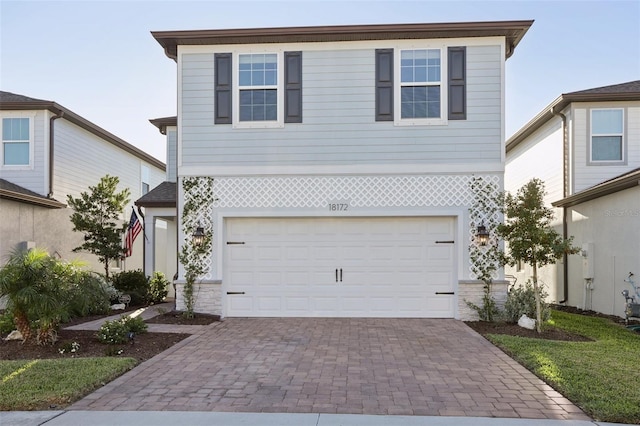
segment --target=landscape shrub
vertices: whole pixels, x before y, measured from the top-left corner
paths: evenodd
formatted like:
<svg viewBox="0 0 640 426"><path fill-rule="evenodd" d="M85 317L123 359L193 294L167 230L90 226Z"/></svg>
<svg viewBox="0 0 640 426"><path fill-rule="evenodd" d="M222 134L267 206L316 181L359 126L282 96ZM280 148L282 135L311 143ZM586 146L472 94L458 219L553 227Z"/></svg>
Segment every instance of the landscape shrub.
<svg viewBox="0 0 640 426"><path fill-rule="evenodd" d="M90 315L107 314L110 310L110 297L109 286L104 279L100 276L87 271L83 271L78 274L73 282L69 282L69 313L71 317L82 317Z"/></svg>
<svg viewBox="0 0 640 426"><path fill-rule="evenodd" d="M156 271L151 278L149 285L150 302L155 303L162 302L168 293L168 287L170 283L162 272Z"/></svg>
<svg viewBox="0 0 640 426"><path fill-rule="evenodd" d="M147 325L141 317L131 317L124 315L118 319L111 321L106 321L100 329L97 335L99 341L106 344L115 345L125 343L130 339L130 333L139 334L145 333L149 329Z"/></svg>
<svg viewBox="0 0 640 426"><path fill-rule="evenodd" d="M137 316L137 317L124 316L120 319L128 332L132 332L138 334L144 333L148 330L148 326L144 321L142 317Z"/></svg>
<svg viewBox="0 0 640 426"><path fill-rule="evenodd" d="M111 277L111 281L114 288L123 294L127 294L131 296L131 300L130 304L134 306L142 306L147 304L150 300L149 281L142 270L138 269L138 270L125 271L115 274Z"/></svg>
<svg viewBox="0 0 640 426"><path fill-rule="evenodd" d="M109 322L108 319L101 327L97 334L98 340L102 343L113 345L124 343L128 341L128 331L121 319L117 319Z"/></svg>
<svg viewBox="0 0 640 426"><path fill-rule="evenodd" d="M5 310L4 312L0 314L0 334L8 334L15 330L16 328L13 317L13 315L9 310Z"/></svg>
<svg viewBox="0 0 640 426"><path fill-rule="evenodd" d="M524 285L511 288L508 293L504 308L505 321L512 323L517 323L520 318L523 314L535 319L536 313L535 291L532 283L529 279ZM541 309L541 317L543 322L548 320L551 315L551 310L549 305L545 300L548 295L541 284L540 287Z"/></svg>

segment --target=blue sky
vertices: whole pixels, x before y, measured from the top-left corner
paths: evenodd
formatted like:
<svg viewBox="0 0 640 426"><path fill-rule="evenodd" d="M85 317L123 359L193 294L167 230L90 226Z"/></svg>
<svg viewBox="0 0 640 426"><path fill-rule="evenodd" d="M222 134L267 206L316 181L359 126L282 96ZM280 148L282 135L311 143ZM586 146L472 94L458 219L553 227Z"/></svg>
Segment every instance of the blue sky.
<svg viewBox="0 0 640 426"><path fill-rule="evenodd" d="M640 0L578 1L406 1L402 0L334 1L329 0L267 1L39 1L0 1L0 89L36 98L55 101L164 161L165 157L164 137L147 120L176 114L176 66L152 37L149 31L320 25L445 22L534 19L535 23L507 62L506 94L506 135L511 135L562 93L640 79Z"/></svg>

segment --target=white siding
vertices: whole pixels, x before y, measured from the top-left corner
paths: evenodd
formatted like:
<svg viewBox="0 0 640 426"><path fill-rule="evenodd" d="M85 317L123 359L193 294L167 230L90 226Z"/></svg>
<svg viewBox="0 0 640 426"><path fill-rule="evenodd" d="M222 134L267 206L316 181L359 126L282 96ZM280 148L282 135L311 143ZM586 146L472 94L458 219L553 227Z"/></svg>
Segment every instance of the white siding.
<svg viewBox="0 0 640 426"><path fill-rule="evenodd" d="M391 122L375 122L374 105L375 49L354 45L353 49L331 50L304 50L304 45L287 46L287 50L303 50L303 124L285 124L284 128L258 129L235 129L230 125L214 125L214 49L209 53L184 53L180 55L181 75L181 126L182 166L217 166L314 165L482 163L499 163L501 158L502 49L499 45L467 46L467 120L451 121L442 126L396 126ZM453 39L449 45L460 45Z"/></svg>
<svg viewBox="0 0 640 426"><path fill-rule="evenodd" d="M569 291L568 304L608 314L624 317L624 299L621 293L625 288L633 295L633 287L623 281L630 271L635 273L637 284L639 275L640 257L640 217L640 187L635 187L580 204L569 209L569 233L576 236L575 245L580 246L584 243L593 243L594 279L592 289L585 292L585 282L582 278L582 257L578 255L569 256Z"/></svg>
<svg viewBox="0 0 640 426"><path fill-rule="evenodd" d="M549 207L553 201L557 201L563 198L563 146L562 123L560 117L554 117L520 144L507 153L505 175L505 189L514 194L525 184L533 178L541 179L545 184L546 193L545 202Z"/></svg>
<svg viewBox="0 0 640 426"><path fill-rule="evenodd" d="M573 145L575 152L573 159L575 168L573 193L576 193L629 171L640 167L640 102L607 102L605 103L582 103L573 105L575 117ZM590 134L589 116L591 108L623 108L625 119L625 140L626 160L625 164L613 165L605 165L589 164Z"/></svg>
<svg viewBox="0 0 640 426"><path fill-rule="evenodd" d="M166 133L167 139L167 147L166 180L170 182L177 182L177 130L175 127L171 127L167 129Z"/></svg>
<svg viewBox="0 0 640 426"><path fill-rule="evenodd" d="M46 196L48 192L46 170L48 166L46 153L48 149L48 133L49 117L46 111L42 110L40 111L2 111L0 117L29 117L33 122L32 128L34 133L33 138L34 161L32 169L27 170L23 168L15 169L0 166L0 178L6 179L12 183L40 194ZM4 149L1 145L0 149Z"/></svg>

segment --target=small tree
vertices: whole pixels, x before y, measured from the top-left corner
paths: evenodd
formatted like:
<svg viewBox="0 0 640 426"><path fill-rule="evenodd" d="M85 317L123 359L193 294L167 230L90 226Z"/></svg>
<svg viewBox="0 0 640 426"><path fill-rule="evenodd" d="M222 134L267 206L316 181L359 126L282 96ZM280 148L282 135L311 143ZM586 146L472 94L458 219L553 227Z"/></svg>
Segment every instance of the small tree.
<svg viewBox="0 0 640 426"><path fill-rule="evenodd" d="M553 264L565 254L576 254L580 249L571 245L573 238L565 239L551 227L551 222L554 216L553 210L544 205L544 183L538 179L533 179L519 189L516 196L507 193L505 200L505 223L497 226L497 232L508 244L508 253L502 253L502 263L514 266L519 260L531 266L533 270L532 279L535 294L536 310L536 330L541 333L541 306L540 287L538 281L538 268L549 264Z"/></svg>
<svg viewBox="0 0 640 426"><path fill-rule="evenodd" d="M122 221L121 216L125 206L129 201L130 192L128 188L119 192L115 192L119 181L118 177L105 175L96 186L89 187L89 192L83 192L78 199L68 195L67 201L74 211L71 217L74 231L83 232L85 241L81 246L74 248L73 252L86 251L94 254L104 266L105 276L109 278L109 264L112 260L120 258L123 254L122 237L128 224Z"/></svg>

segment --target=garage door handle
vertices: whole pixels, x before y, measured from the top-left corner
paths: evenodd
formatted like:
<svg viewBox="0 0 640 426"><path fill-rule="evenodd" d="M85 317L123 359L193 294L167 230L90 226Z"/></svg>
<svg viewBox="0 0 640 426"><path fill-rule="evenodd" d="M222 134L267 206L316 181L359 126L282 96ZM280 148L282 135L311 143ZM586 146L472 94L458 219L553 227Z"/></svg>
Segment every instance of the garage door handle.
<svg viewBox="0 0 640 426"><path fill-rule="evenodd" d="M342 278L343 274L342 268L340 268L340 282L344 281L343 280Z"/></svg>
<svg viewBox="0 0 640 426"><path fill-rule="evenodd" d="M454 292L435 292L436 295L453 295L456 293Z"/></svg>
<svg viewBox="0 0 640 426"><path fill-rule="evenodd" d="M228 292L225 294L230 295L243 295L246 293L244 292Z"/></svg>
<svg viewBox="0 0 640 426"><path fill-rule="evenodd" d="M456 242L453 240L436 240L435 243L438 244L453 244Z"/></svg>

